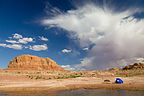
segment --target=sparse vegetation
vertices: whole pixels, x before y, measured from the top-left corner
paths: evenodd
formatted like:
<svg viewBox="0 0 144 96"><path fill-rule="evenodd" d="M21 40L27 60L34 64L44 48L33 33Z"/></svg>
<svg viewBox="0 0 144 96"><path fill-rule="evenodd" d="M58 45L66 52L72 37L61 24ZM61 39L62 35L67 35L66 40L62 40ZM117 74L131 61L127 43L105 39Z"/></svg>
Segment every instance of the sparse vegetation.
<svg viewBox="0 0 144 96"><path fill-rule="evenodd" d="M6 74L8 71L5 71Z"/></svg>
<svg viewBox="0 0 144 96"><path fill-rule="evenodd" d="M51 74L51 72L46 72L47 74Z"/></svg>
<svg viewBox="0 0 144 96"><path fill-rule="evenodd" d="M137 76L144 75L144 70L121 70L123 71L118 71L114 74L125 77L130 77Z"/></svg>
<svg viewBox="0 0 144 96"><path fill-rule="evenodd" d="M41 74L41 72L34 72L34 74Z"/></svg>
<svg viewBox="0 0 144 96"><path fill-rule="evenodd" d="M33 75L26 75L29 79L33 79Z"/></svg>
<svg viewBox="0 0 144 96"><path fill-rule="evenodd" d="M126 74L126 77L130 77L135 76L142 75L142 73L128 73L130 74Z"/></svg>
<svg viewBox="0 0 144 96"><path fill-rule="evenodd" d="M14 72L17 74L28 74L28 72Z"/></svg>
<svg viewBox="0 0 144 96"><path fill-rule="evenodd" d="M34 79L34 78L37 80L39 79L49 80L49 79L68 79L68 78L77 78L77 77L83 77L81 73L79 74L79 73L63 73L64 74L57 73L52 75L46 75L44 72L43 74L45 74L45 75L41 76L40 75L34 75L34 74L42 74L42 72L34 72L34 74L31 74L31 75L26 75L29 79ZM18 72L20 74L20 73ZM46 73L47 73L47 72Z"/></svg>
<svg viewBox="0 0 144 96"><path fill-rule="evenodd" d="M78 74L74 75L67 76L67 78L72 78L83 77L80 75L76 75Z"/></svg>
<svg viewBox="0 0 144 96"><path fill-rule="evenodd" d="M45 79L45 77L40 76L36 76L35 80L36 78L36 80L39 79Z"/></svg>
<svg viewBox="0 0 144 96"><path fill-rule="evenodd" d="M54 79L65 79L72 78L83 77L79 75L71 75L69 76L62 76L54 77Z"/></svg>
<svg viewBox="0 0 144 96"><path fill-rule="evenodd" d="M20 74L22 72L17 72L15 73Z"/></svg>

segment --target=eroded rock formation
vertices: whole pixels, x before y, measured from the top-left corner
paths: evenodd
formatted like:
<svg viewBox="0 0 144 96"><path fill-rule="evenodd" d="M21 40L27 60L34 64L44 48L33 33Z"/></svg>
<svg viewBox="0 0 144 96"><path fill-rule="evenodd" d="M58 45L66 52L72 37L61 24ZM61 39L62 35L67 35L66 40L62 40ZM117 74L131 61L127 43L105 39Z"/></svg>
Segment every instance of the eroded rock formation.
<svg viewBox="0 0 144 96"><path fill-rule="evenodd" d="M123 70L138 69L144 69L144 63L134 63L133 65L129 65L124 67Z"/></svg>
<svg viewBox="0 0 144 96"><path fill-rule="evenodd" d="M36 56L26 55L23 55L16 57L12 60L9 62L8 67L7 69L14 70L35 70L50 71L66 71L62 68L60 67L62 66L57 65L55 61L54 61L49 58L41 58Z"/></svg>

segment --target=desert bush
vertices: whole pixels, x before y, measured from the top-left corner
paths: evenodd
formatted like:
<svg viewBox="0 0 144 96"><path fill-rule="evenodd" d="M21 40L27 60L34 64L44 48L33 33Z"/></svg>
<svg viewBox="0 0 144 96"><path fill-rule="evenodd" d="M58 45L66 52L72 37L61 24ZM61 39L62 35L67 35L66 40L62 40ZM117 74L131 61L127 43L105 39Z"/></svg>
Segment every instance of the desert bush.
<svg viewBox="0 0 144 96"><path fill-rule="evenodd" d="M16 72L17 74L21 74L21 72Z"/></svg>
<svg viewBox="0 0 144 96"><path fill-rule="evenodd" d="M17 74L28 74L28 72L14 72Z"/></svg>
<svg viewBox="0 0 144 96"><path fill-rule="evenodd" d="M47 74L51 74L51 72L46 72Z"/></svg>
<svg viewBox="0 0 144 96"><path fill-rule="evenodd" d="M36 80L41 79L47 79L44 77L40 76L36 76L35 80L36 78Z"/></svg>
<svg viewBox="0 0 144 96"><path fill-rule="evenodd" d="M34 72L34 74L41 74L41 72Z"/></svg>
<svg viewBox="0 0 144 96"><path fill-rule="evenodd" d="M38 79L42 79L42 77L40 76L36 76L35 80L36 79L37 80Z"/></svg>
<svg viewBox="0 0 144 96"><path fill-rule="evenodd" d="M9 71L4 71L7 73Z"/></svg>
<svg viewBox="0 0 144 96"><path fill-rule="evenodd" d="M33 75L26 75L28 78L33 79Z"/></svg>

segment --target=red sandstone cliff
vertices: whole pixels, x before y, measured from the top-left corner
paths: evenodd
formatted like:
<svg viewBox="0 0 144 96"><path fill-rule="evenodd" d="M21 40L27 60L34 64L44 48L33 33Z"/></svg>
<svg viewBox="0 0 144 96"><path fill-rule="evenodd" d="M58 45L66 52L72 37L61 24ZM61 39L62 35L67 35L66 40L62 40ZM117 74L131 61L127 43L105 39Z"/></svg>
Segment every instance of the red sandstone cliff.
<svg viewBox="0 0 144 96"><path fill-rule="evenodd" d="M66 71L58 65L57 65L55 61L54 61L49 58L41 58L36 56L26 55L22 55L17 57L16 57L12 60L9 62L8 67L7 69L12 70L34 70L49 71Z"/></svg>

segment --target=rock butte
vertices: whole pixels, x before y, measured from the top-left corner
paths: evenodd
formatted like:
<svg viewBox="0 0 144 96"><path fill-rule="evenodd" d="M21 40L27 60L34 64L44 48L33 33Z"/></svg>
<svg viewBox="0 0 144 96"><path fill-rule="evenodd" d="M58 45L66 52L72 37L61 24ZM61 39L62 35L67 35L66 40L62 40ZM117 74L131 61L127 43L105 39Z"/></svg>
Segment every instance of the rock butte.
<svg viewBox="0 0 144 96"><path fill-rule="evenodd" d="M60 67L62 66L57 65L55 61L54 61L49 58L41 58L36 56L26 55L23 55L16 57L12 60L9 62L7 70L32 70L47 71L67 71L62 68Z"/></svg>

